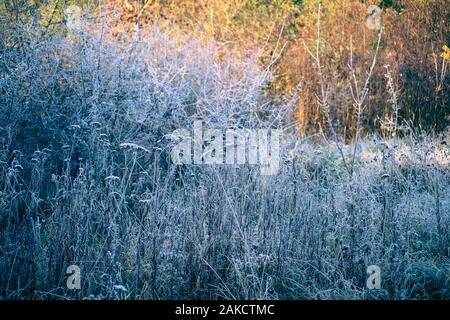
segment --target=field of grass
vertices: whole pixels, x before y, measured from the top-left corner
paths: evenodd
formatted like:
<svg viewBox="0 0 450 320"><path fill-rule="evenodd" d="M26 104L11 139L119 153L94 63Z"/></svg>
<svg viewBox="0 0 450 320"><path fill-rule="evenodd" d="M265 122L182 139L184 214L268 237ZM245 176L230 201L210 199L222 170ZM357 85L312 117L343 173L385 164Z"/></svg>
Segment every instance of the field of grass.
<svg viewBox="0 0 450 320"><path fill-rule="evenodd" d="M191 38L174 38L155 29L144 41L135 42L126 38L114 38L106 28L87 34L39 38L31 36L26 48L2 50L0 76L0 298L5 299L429 299L450 299L450 153L448 135L427 135L412 129L400 137L385 139L369 135L351 144L341 144L340 140L295 135L288 115L295 96L275 104L264 93L271 72L255 63L255 58L217 57L218 49L212 44L205 46ZM177 128L190 128L197 118L214 128L282 128L284 132L281 148L279 173L272 176L262 176L258 167L249 165L233 166L173 165L169 156L172 145L167 136ZM81 289L68 290L66 269L75 264L81 269ZM367 266L377 265L381 271L381 289L367 289Z"/></svg>

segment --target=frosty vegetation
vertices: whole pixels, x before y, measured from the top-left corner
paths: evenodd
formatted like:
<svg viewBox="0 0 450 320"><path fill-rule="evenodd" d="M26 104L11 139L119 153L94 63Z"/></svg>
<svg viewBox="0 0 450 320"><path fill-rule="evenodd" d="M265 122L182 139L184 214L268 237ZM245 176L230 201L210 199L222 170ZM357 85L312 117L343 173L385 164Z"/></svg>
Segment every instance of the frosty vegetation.
<svg viewBox="0 0 450 320"><path fill-rule="evenodd" d="M265 87L271 78L270 68L260 66L257 55L239 56L222 52L214 42L206 44L186 35L152 27L141 37L114 34L105 22L94 22L76 34L31 33L20 47L9 46L6 38L0 42L0 283L0 297L8 299L322 299L450 299L450 183L448 138L444 135L430 136L412 128L402 136L384 140L368 135L346 145L331 129L336 125L330 115L330 129L323 128L323 136L297 136L289 112L301 91L276 103L266 95ZM170 159L171 133L180 128L191 128L199 118L209 128L273 128L283 130L279 172L272 176L262 176L259 169L249 165L219 166L174 165ZM81 268L81 290L69 290L66 286L66 268L74 264ZM366 288L368 265L380 266L382 283L380 291ZM365 102L364 76L356 81L362 92L354 92L355 103L362 109ZM319 104L327 109L326 98L318 93Z"/></svg>

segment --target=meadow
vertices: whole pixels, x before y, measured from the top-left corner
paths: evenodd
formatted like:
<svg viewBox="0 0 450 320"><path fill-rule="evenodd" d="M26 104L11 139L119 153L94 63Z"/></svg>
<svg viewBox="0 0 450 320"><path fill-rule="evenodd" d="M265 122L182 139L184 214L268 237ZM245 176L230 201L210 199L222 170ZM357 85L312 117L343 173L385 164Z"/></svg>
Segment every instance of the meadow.
<svg viewBox="0 0 450 320"><path fill-rule="evenodd" d="M376 40L369 64L349 59L350 78L345 93L354 109L350 116L356 121L350 137L338 122L335 96L326 94L334 82L329 81L320 52L321 34L309 49L316 66L310 70L318 77L315 107L323 111L315 132L301 131L295 113L306 91L301 80L290 94L273 94L275 55L269 64L262 64L256 50L242 56L213 41L205 42L191 34L153 24L141 29L142 35L118 34L107 21L94 19L73 33L45 33L39 28L23 33L19 47L3 32L0 44L0 245L0 299L450 299L450 141L448 129L432 131L402 120L397 112L401 104L392 74L378 63ZM169 156L175 142L169 136L179 128L191 128L199 120L207 127L223 130L237 128L281 130L278 173L262 176L257 165L175 165ZM382 81L371 72L381 68L385 74L385 104L393 111L382 130L369 131L363 126L373 81ZM372 291L367 285L367 267L375 265L381 269L381 288ZM81 289L71 290L67 285L67 267L77 265L81 271ZM443 91L448 91L447 60L441 58Z"/></svg>

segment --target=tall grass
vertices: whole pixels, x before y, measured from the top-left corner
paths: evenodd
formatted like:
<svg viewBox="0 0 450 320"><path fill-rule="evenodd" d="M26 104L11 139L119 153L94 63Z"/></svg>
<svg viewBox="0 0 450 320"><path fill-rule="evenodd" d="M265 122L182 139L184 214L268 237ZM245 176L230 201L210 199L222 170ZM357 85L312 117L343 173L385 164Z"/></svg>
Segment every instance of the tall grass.
<svg viewBox="0 0 450 320"><path fill-rule="evenodd" d="M78 34L34 36L20 48L3 45L0 60L1 85L0 148L0 297L8 299L172 299L184 298L207 299L363 299L450 298L450 200L449 148L437 138L411 136L401 140L368 140L353 147L309 141L286 133L279 174L272 176L261 176L258 168L250 166L174 166L168 159L172 142L166 137L177 128L192 128L193 120L202 119L208 126L222 129L230 127L286 127L291 100L275 105L264 90L271 76L269 70L260 66L256 57L238 58L225 54L213 43L206 45L184 35L163 32L155 26L139 39L115 35L106 24L90 26L95 32L82 31ZM366 288L366 267L374 264L382 269L382 289L373 291ZM69 290L66 286L66 268L73 264L81 267L81 290ZM342 153L354 159L351 174L343 163Z"/></svg>

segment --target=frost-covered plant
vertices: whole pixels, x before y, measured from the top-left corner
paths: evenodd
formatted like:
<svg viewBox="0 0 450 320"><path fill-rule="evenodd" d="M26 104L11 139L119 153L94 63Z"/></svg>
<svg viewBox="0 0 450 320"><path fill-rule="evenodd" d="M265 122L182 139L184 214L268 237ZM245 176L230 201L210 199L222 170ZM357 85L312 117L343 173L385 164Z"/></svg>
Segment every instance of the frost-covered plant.
<svg viewBox="0 0 450 320"><path fill-rule="evenodd" d="M170 143L164 138L176 128L191 128L193 120L202 119L207 126L221 129L229 127L265 128L282 126L288 106L274 106L263 93L270 74L251 59L221 53L213 43L204 45L194 39L153 28L138 38L114 35L106 24L78 34L34 37L19 48L2 46L0 65L1 78L0 153L0 297L10 299L123 299L234 298L238 299L429 298L448 298L450 201L445 195L449 194L448 145L436 145L434 140L359 141L358 145L307 143L295 137L286 137L296 146L290 149L284 144L279 173L273 176L261 176L258 170L250 166L175 166L166 158ZM382 270L382 289L375 292L366 288L366 266L377 264ZM66 268L74 263L82 269L81 290L69 290L66 285ZM351 172L344 167L343 158L350 159L356 153Z"/></svg>

